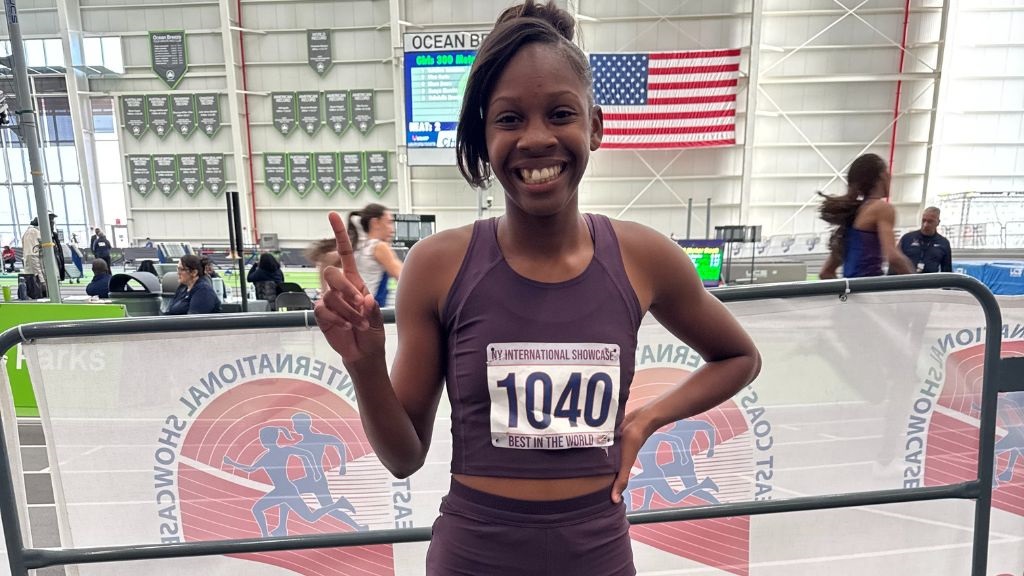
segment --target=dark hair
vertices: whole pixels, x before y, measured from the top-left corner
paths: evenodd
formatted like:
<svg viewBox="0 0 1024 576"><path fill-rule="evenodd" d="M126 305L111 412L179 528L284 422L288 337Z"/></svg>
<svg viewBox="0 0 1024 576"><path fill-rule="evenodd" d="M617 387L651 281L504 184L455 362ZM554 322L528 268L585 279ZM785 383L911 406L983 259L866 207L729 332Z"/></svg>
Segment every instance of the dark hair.
<svg viewBox="0 0 1024 576"><path fill-rule="evenodd" d="M201 258L193 254L189 254L184 256L179 260L179 264L188 271L197 271L199 279L205 275L205 270L206 264L210 261L206 258Z"/></svg>
<svg viewBox="0 0 1024 576"><path fill-rule="evenodd" d="M387 210L386 206L376 203L371 203L364 206L360 211L355 211L349 214L346 227L353 249L358 248L359 240L359 233L356 228L357 224L365 233L369 233L370 224L373 219L381 218ZM354 220L357 216L359 219L358 223Z"/></svg>
<svg viewBox="0 0 1024 576"><path fill-rule="evenodd" d="M846 171L846 194L839 196L829 196L819 191L818 195L825 199L818 208L818 213L824 221L836 227L828 241L829 252L841 258L846 248L846 230L857 216L857 211L888 168L882 158L876 154L862 154L850 165L850 169Z"/></svg>
<svg viewBox="0 0 1024 576"><path fill-rule="evenodd" d="M258 265L259 268L268 272L273 273L279 271L281 267L279 263L271 253L265 252L261 254Z"/></svg>
<svg viewBox="0 0 1024 576"><path fill-rule="evenodd" d="M138 266L136 271L143 272L148 272L157 275L157 271L154 265L152 260L147 259L141 261Z"/></svg>
<svg viewBox="0 0 1024 576"><path fill-rule="evenodd" d="M93 260L91 265L93 274L98 276L99 275L106 274L110 272L110 270L106 262L102 259L97 258Z"/></svg>
<svg viewBox="0 0 1024 576"><path fill-rule="evenodd" d="M498 18L494 28L479 48L468 78L456 133L456 154L459 171L473 187L485 188L491 173L485 138L485 130L487 107L495 85L511 59L525 46L534 43L548 44L561 51L586 88L588 98L592 98L592 75L587 57L573 41L576 23L571 15L551 1L541 5L532 0L526 0L523 4L507 9Z"/></svg>

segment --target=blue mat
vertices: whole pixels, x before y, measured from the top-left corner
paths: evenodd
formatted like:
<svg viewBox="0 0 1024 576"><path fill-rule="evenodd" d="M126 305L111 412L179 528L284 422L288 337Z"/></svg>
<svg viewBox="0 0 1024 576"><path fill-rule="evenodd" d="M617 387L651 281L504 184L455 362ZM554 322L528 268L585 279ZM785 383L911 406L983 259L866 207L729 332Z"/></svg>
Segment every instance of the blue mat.
<svg viewBox="0 0 1024 576"><path fill-rule="evenodd" d="M978 262L953 262L953 271L971 276L981 281L996 295L1024 295L1024 262L1020 261L992 262Z"/></svg>

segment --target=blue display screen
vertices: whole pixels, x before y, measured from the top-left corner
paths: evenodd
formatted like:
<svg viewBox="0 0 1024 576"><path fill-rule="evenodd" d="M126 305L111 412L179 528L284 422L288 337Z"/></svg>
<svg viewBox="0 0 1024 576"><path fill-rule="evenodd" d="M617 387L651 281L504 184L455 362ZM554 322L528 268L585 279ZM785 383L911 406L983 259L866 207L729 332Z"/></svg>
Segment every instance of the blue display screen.
<svg viewBox="0 0 1024 576"><path fill-rule="evenodd" d="M404 62L405 84L406 144L409 148L454 148L456 129L466 83L476 52L471 50L447 50L432 52L411 52L406 54Z"/></svg>

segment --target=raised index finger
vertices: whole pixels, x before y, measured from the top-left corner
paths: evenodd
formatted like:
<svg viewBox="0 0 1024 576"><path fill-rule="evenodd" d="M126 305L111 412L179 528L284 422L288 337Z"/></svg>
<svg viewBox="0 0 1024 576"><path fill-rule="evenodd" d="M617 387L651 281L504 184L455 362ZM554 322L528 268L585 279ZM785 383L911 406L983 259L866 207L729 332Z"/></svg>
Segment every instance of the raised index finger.
<svg viewBox="0 0 1024 576"><path fill-rule="evenodd" d="M347 231L344 221L340 215L333 211L329 213L329 220L335 236L337 250L342 262L342 269L348 273L352 273L357 274L357 269L350 238Z"/></svg>

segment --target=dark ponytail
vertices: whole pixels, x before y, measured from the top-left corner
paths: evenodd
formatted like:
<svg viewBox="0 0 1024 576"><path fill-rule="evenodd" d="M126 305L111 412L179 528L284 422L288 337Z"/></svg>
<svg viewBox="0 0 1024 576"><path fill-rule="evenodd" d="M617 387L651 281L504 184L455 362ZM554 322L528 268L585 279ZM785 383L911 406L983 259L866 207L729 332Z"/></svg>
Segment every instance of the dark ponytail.
<svg viewBox="0 0 1024 576"><path fill-rule="evenodd" d="M369 203L360 210L356 211L349 214L346 227L353 250L359 249L360 234L356 226L362 229L363 235L369 232L371 220L383 217L387 208L381 204L375 203Z"/></svg>
<svg viewBox="0 0 1024 576"><path fill-rule="evenodd" d="M836 226L829 240L830 253L841 259L845 250L845 238L847 229L852 226L861 205L887 169L885 161L876 154L863 154L853 161L847 173L848 190L846 194L841 196L828 196L820 191L816 193L824 199L819 208L819 217L830 225Z"/></svg>

